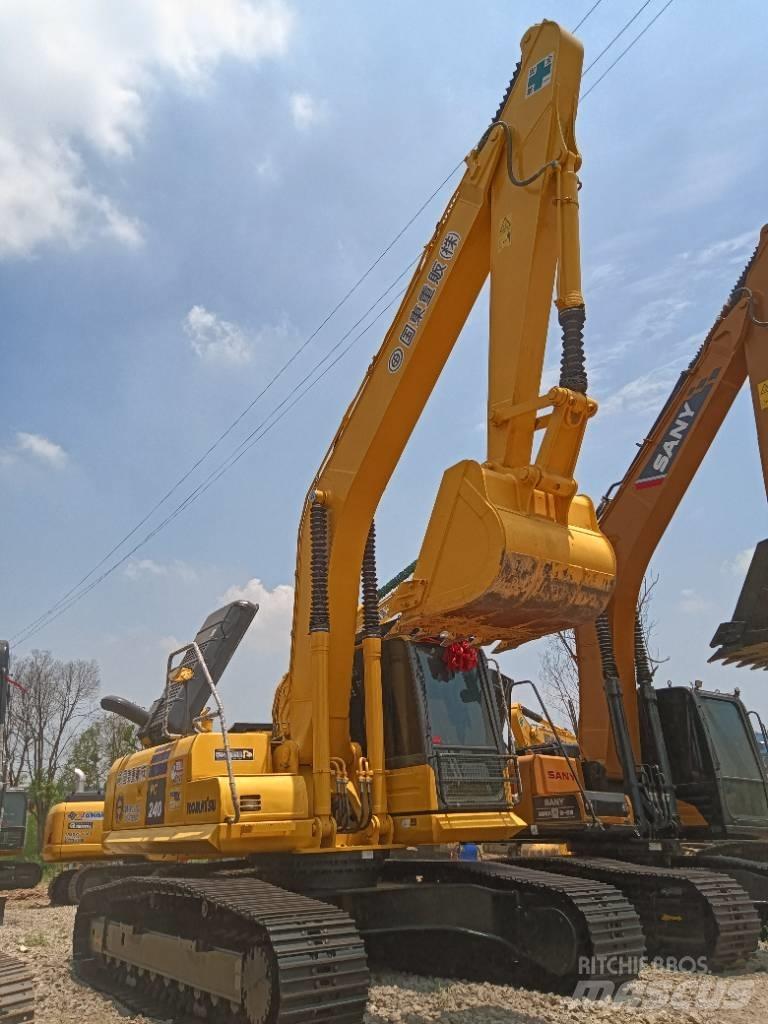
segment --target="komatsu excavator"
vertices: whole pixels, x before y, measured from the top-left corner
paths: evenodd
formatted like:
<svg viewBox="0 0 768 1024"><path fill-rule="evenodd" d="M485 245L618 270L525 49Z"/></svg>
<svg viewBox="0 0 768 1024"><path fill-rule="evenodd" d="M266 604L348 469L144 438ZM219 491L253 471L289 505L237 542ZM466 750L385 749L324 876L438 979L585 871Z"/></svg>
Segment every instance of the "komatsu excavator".
<svg viewBox="0 0 768 1024"><path fill-rule="evenodd" d="M576 628L580 700L578 746L570 751L572 777L560 787L567 795L545 800L546 784L540 777L531 780L532 821L535 835L568 842L574 857L549 862L553 870L585 873L617 883L629 859L641 862L631 870L641 877L654 865L702 866L732 876L747 892L765 920L768 915L768 784L755 737L754 722L737 695L705 690L702 685L655 687L637 607L639 591L651 557L744 382L749 381L764 479L768 487L768 328L764 312L768 295L768 226L763 228L758 245L705 341L681 376L622 480L600 506L599 521L617 553L617 584L605 613L594 623ZM757 547L733 620L720 626L713 640L718 660L765 668L767 655L765 590L768 573L768 541ZM598 811L591 827L579 788L627 801L625 826ZM598 851L601 856L598 872L586 857ZM684 912L690 923L692 901ZM614 855L622 864L604 859Z"/></svg>
<svg viewBox="0 0 768 1024"><path fill-rule="evenodd" d="M110 853L103 844L104 792L79 789L51 807L46 819L42 857L48 863L63 865L63 869L53 877L49 885L48 894L52 905L76 905L87 890L123 877L169 873L180 858L159 853L124 855ZM253 618L254 612L250 605L246 611L236 602L215 611L206 617L194 641L206 654L206 663L215 685L219 682ZM100 702L104 711L125 717L136 727L145 727L154 709L147 711L118 697L106 697ZM183 693L189 700L190 689L186 688Z"/></svg>
<svg viewBox="0 0 768 1024"><path fill-rule="evenodd" d="M420 261L397 315L339 427L309 492L300 523L289 671L276 692L271 725L227 724L204 644L188 644L170 658L165 692L150 710L122 707L138 721L145 749L114 764L106 786L103 846L118 856L161 852L200 859L164 877L125 879L83 894L75 922L74 959L78 975L161 1017L195 1014L226 1021L360 1024L369 988L366 953L411 968L520 981L568 992L579 978L632 978L644 948L639 918L627 900L612 886L509 864L390 860L388 852L402 846L510 838L526 825L516 812L518 772L504 744L498 704L481 644L521 642L591 621L606 607L614 581L614 556L573 476L584 430L597 405L586 395L578 225L578 154L574 128L582 60L582 45L555 24L544 21L524 34L520 65L491 124L467 159L467 169ZM373 518L380 498L482 285L490 274L488 452L485 462L464 461L445 472L413 576L393 593L386 637L379 618ZM554 283L563 344L561 384L540 395L550 305ZM362 576L362 630L356 629Z"/></svg>
<svg viewBox="0 0 768 1024"><path fill-rule="evenodd" d="M52 806L46 818L42 855L44 862L65 865L64 869L54 876L49 884L48 893L52 905L77 904L80 896L79 886L72 886L83 875L83 866L112 860L103 848L102 841L104 808L103 792L76 791L66 795L64 800ZM102 881L110 880L107 875Z"/></svg>

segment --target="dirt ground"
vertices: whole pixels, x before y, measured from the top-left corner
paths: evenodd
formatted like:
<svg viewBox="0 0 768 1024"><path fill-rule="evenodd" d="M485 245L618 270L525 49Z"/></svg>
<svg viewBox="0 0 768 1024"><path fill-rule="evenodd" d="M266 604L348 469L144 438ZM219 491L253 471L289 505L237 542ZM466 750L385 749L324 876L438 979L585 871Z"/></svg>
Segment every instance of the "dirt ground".
<svg viewBox="0 0 768 1024"><path fill-rule="evenodd" d="M757 1024L768 1019L768 946L764 945L743 968L723 976L685 975L649 966L621 1003L599 1003L548 995L505 986L459 982L397 974L375 974L365 1024L565 1024L566 1020L586 1023L595 1019L621 1018L621 1024L716 1024ZM75 908L51 908L43 890L12 894L7 903L4 926L0 927L0 950L27 962L37 976L37 1024L156 1024L78 983L70 974L70 944Z"/></svg>

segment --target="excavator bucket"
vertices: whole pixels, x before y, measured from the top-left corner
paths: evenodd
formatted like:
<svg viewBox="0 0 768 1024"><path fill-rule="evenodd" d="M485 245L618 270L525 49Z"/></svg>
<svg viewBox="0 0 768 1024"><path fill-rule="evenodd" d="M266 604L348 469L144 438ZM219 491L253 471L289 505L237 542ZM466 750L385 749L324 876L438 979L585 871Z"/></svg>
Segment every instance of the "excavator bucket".
<svg viewBox="0 0 768 1024"><path fill-rule="evenodd" d="M721 661L725 664L735 664L741 667L768 669L768 538L757 544L731 621L720 624L709 646L717 648L716 652L710 657L709 662Z"/></svg>
<svg viewBox="0 0 768 1024"><path fill-rule="evenodd" d="M600 531L591 501L582 494L572 497L565 522L558 520L552 496L534 490L528 499L515 476L468 460L448 469L443 478L412 580L400 585L385 610L401 614L394 631L402 633L448 631L457 636L472 636L481 644L498 642L506 649L595 619L605 608L615 580L615 558L610 544Z"/></svg>

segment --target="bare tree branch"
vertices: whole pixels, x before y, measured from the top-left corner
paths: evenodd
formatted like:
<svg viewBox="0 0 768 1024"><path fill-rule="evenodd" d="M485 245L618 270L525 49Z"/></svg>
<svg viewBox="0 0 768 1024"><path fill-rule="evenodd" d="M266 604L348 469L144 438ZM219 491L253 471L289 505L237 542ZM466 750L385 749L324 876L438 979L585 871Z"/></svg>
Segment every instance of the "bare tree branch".
<svg viewBox="0 0 768 1024"><path fill-rule="evenodd" d="M571 708L578 717L579 703L579 687L578 664L574 630L569 630L554 634L546 638L539 662L540 674L545 695L554 712L571 722ZM668 660L660 656L658 649L651 650L657 623L651 617L650 611L654 591L659 581L659 575L650 570L643 580L638 600L638 612L649 653L649 661L654 668Z"/></svg>

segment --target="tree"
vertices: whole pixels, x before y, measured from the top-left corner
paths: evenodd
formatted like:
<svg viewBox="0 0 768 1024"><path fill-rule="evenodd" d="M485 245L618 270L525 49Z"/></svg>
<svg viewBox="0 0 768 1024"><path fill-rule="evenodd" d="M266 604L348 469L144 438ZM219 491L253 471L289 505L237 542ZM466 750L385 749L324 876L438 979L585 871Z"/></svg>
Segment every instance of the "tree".
<svg viewBox="0 0 768 1024"><path fill-rule="evenodd" d="M85 773L84 787L89 790L95 790L99 788L101 780L101 754L98 727L98 722L93 722L81 731L72 744L70 754L66 765L61 774L60 787L65 793L75 790L77 786L77 777L74 769L79 769Z"/></svg>
<svg viewBox="0 0 768 1024"><path fill-rule="evenodd" d="M104 713L97 716L94 721L81 731L72 744L68 761L61 775L61 789L66 793L76 788L75 768L85 772L85 788L95 790L104 785L110 768L116 760L138 749L138 742L135 726L115 714Z"/></svg>
<svg viewBox="0 0 768 1024"><path fill-rule="evenodd" d="M540 657L540 671L546 698L557 715L568 720L573 730L577 730L579 707L579 682L575 635L573 629L554 634L546 639L544 649ZM659 578L657 574L650 573L643 580L638 602L638 608L647 647L650 647L656 624L650 617L650 607L654 590ZM648 654L653 671L665 659Z"/></svg>
<svg viewBox="0 0 768 1024"><path fill-rule="evenodd" d="M12 729L18 730L23 754L19 776L23 773L28 780L30 806L36 820L38 847L42 847L45 819L51 804L61 795L61 772L68 760L77 737L84 725L93 715L95 698L99 687L99 671L95 661L78 660L63 662L54 659L49 652L36 650L15 665L15 677L24 688L15 698Z"/></svg>
<svg viewBox="0 0 768 1024"><path fill-rule="evenodd" d="M101 767L102 779L106 778L109 770L116 760L139 749L139 744L136 727L120 716L110 713L104 713L100 719L100 735Z"/></svg>

